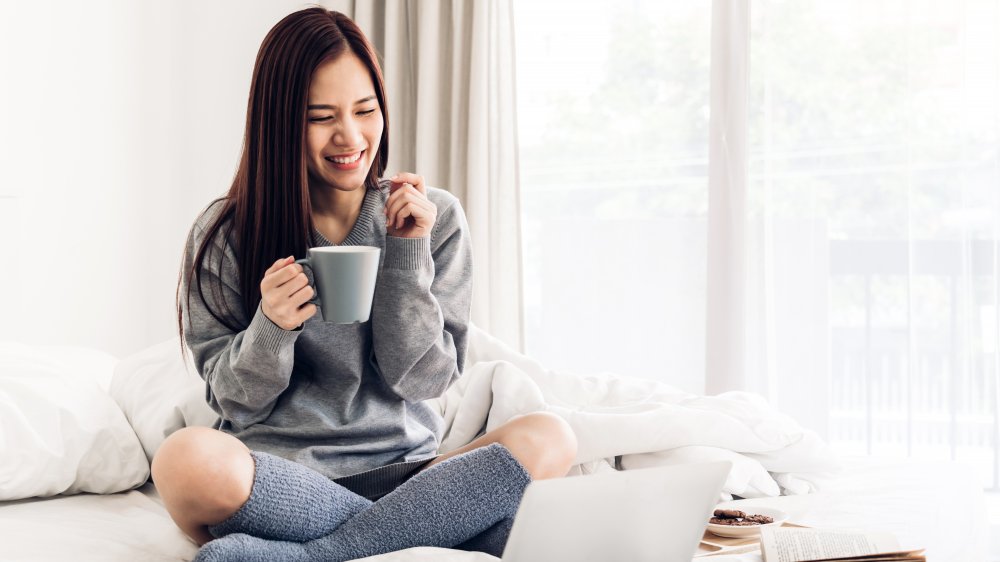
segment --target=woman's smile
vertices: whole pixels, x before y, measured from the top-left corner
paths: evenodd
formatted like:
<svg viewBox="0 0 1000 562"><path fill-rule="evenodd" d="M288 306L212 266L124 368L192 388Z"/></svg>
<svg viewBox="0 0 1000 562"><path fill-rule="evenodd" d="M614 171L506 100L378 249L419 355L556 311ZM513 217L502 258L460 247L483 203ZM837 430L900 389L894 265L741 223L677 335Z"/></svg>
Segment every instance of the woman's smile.
<svg viewBox="0 0 1000 562"><path fill-rule="evenodd" d="M327 156L323 157L334 169L344 171L354 170L359 168L366 150L354 153L348 153L347 155Z"/></svg>

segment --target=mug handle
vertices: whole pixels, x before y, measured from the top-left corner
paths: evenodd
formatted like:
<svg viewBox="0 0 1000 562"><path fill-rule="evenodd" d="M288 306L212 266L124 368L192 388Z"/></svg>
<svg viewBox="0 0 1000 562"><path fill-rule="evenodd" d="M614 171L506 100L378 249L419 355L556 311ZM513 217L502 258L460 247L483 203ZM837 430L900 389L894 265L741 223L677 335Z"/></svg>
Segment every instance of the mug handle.
<svg viewBox="0 0 1000 562"><path fill-rule="evenodd" d="M297 259L294 263L309 267L312 272L313 270L313 275L315 275L314 269L312 267L311 261L309 257ZM315 294L314 298L308 301L308 304L313 304L321 307L319 293L315 286L313 287Z"/></svg>

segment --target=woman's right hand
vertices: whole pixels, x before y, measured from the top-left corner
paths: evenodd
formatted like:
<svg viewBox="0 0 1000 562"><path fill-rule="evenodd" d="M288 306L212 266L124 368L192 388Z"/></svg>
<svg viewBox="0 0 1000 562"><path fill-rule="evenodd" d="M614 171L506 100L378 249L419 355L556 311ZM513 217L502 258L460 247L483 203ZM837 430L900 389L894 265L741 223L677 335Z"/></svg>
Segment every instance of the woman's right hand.
<svg viewBox="0 0 1000 562"><path fill-rule="evenodd" d="M313 298L315 292L309 284L307 276L304 274L302 265L294 263L294 257L278 259L266 272L261 282L262 311L273 323L285 330L295 330L318 311L316 305L307 302Z"/></svg>

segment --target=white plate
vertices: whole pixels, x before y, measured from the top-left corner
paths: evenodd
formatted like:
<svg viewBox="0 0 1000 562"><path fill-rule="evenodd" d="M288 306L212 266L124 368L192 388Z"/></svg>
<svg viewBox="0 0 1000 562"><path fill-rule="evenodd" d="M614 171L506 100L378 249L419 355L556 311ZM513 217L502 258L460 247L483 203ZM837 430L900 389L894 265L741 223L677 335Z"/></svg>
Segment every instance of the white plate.
<svg viewBox="0 0 1000 562"><path fill-rule="evenodd" d="M763 507L749 506L746 508L737 508L749 515L754 514L770 516L774 521L768 524L745 526L733 526L708 523L707 528L712 533L722 537L737 538L744 538L758 536L762 527L780 527L788 518L788 514L780 510L771 508Z"/></svg>

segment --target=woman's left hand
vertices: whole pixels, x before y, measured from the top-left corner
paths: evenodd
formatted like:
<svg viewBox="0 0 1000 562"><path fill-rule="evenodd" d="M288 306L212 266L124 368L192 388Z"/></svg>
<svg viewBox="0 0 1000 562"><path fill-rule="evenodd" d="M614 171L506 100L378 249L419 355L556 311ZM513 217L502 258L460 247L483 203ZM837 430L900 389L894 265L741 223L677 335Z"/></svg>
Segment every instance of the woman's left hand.
<svg viewBox="0 0 1000 562"><path fill-rule="evenodd" d="M437 215L437 207L426 197L426 189L422 176L410 173L398 173L390 179L391 183L390 192L385 208L387 231L390 236L406 238L417 238L429 236Z"/></svg>

